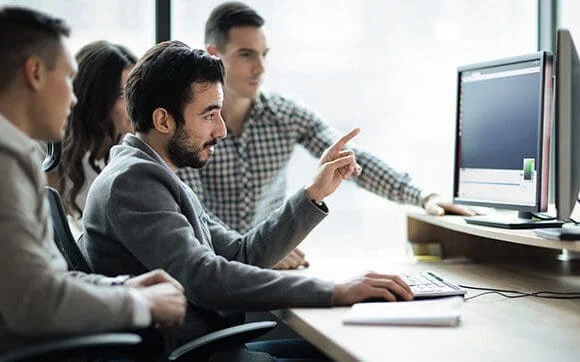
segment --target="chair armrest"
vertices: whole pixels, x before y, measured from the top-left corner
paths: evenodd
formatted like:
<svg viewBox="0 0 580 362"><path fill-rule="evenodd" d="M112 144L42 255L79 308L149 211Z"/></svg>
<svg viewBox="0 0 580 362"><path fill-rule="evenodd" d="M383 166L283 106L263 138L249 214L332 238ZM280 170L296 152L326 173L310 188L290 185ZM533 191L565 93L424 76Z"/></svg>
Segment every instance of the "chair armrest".
<svg viewBox="0 0 580 362"><path fill-rule="evenodd" d="M0 360L4 362L15 361L60 360L64 358L79 356L86 357L107 355L124 356L135 350L135 347L141 343L142 339L139 335L131 333L107 333L78 337L66 338L30 346L26 346L21 349L5 354L0 355Z"/></svg>
<svg viewBox="0 0 580 362"><path fill-rule="evenodd" d="M226 350L232 347L238 346L250 341L268 332L277 326L277 322L271 321L263 321L259 322L248 323L224 329L214 332L208 334L191 341L179 347L172 352L169 357L169 361L176 361L185 357L189 359L193 357L200 358L214 352Z"/></svg>

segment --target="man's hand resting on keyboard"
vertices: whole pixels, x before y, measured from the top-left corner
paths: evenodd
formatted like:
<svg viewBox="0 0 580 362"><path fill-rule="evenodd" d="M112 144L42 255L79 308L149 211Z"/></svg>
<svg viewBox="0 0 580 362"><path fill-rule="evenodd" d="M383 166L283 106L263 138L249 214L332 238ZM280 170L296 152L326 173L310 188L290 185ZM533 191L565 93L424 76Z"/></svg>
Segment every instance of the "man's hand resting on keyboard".
<svg viewBox="0 0 580 362"><path fill-rule="evenodd" d="M451 215L455 215L472 216L479 214L478 213L468 208L454 204L452 202L444 200L437 194L431 194L423 199L423 207L429 214L437 216L441 216L445 214Z"/></svg>
<svg viewBox="0 0 580 362"><path fill-rule="evenodd" d="M332 297L332 305L338 306L345 305L350 305L372 298L382 298L386 301L396 301L398 296L404 300L413 300L413 295L409 286L399 276L369 272L363 276L342 284L337 284L334 289Z"/></svg>

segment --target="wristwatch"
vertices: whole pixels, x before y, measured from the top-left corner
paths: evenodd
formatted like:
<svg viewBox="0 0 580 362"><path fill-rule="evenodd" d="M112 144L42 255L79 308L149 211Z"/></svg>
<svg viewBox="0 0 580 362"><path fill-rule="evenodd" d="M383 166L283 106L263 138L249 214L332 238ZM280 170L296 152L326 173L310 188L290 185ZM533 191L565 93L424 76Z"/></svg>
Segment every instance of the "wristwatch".
<svg viewBox="0 0 580 362"><path fill-rule="evenodd" d="M311 202L316 206L322 211L324 212L328 212L328 208L324 202L325 201L316 202L316 200L315 199L311 199Z"/></svg>

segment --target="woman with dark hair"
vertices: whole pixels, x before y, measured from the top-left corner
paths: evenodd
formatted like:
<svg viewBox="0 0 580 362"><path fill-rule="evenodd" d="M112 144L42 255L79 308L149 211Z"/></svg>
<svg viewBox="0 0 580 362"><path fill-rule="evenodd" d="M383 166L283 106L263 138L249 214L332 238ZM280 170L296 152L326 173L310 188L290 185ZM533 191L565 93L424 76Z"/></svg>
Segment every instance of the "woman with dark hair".
<svg viewBox="0 0 580 362"><path fill-rule="evenodd" d="M126 133L132 132L132 126L126 108L124 89L129 72L138 60L126 47L105 41L96 41L85 46L77 53L78 71L73 82L73 88L78 100L69 117L64 138L62 158L58 170L58 180L52 182L60 191L73 228L78 227L75 232L82 230L81 220L89 186L107 163L110 148L119 142Z"/></svg>

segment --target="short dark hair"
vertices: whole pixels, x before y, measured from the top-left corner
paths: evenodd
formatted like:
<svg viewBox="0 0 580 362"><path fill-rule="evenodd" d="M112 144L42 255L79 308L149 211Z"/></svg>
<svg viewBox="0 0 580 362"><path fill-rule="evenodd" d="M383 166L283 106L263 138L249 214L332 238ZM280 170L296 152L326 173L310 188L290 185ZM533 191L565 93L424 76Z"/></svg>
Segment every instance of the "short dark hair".
<svg viewBox="0 0 580 362"><path fill-rule="evenodd" d="M194 98L192 83L224 83L225 70L222 61L218 58L209 54L205 50L193 49L179 41L167 41L158 44L147 51L130 73L125 90L128 112L133 124L135 131L146 132L153 128L152 113L157 108L165 108L175 119L178 127L184 124L183 114L184 106Z"/></svg>
<svg viewBox="0 0 580 362"><path fill-rule="evenodd" d="M20 7L2 6L0 10L0 90L10 83L16 72L22 66L25 59L32 55L38 55L42 57L49 69L53 69L56 63L56 59L62 48L60 36L69 36L70 30L64 21L41 12L34 10Z"/></svg>
<svg viewBox="0 0 580 362"><path fill-rule="evenodd" d="M256 11L247 5L241 2L226 2L214 8L206 22L205 33L205 44L214 44L219 50L223 51L228 41L228 33L231 28L242 26L254 26L259 28L263 26L265 21Z"/></svg>

